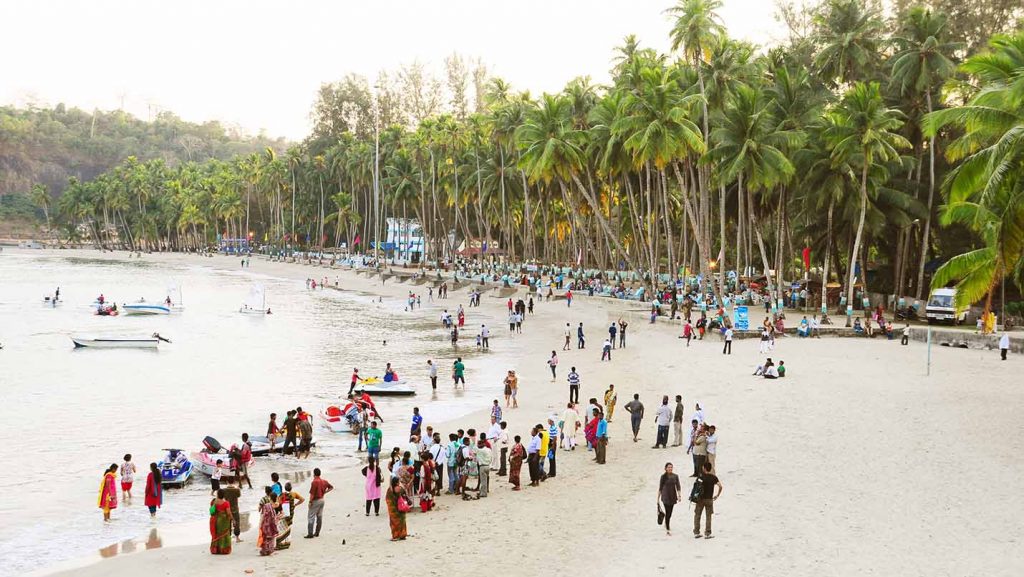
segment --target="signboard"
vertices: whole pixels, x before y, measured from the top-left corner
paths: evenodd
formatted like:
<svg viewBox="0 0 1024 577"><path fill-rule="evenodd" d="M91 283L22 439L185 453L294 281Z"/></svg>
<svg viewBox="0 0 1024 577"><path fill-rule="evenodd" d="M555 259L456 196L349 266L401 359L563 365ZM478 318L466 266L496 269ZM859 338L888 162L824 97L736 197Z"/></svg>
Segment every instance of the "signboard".
<svg viewBox="0 0 1024 577"><path fill-rule="evenodd" d="M737 330L749 330L749 324L748 307L744 306L736 306L733 310L733 327Z"/></svg>

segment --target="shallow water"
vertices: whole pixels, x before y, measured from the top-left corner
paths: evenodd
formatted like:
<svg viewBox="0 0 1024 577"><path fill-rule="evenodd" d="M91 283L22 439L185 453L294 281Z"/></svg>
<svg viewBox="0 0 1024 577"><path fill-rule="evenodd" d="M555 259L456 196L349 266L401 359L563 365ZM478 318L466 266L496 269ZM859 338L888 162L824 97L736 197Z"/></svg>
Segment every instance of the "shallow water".
<svg viewBox="0 0 1024 577"><path fill-rule="evenodd" d="M165 447L199 450L203 436L212 435L228 446L242 434L264 435L268 415L299 406L313 414L346 393L352 366L366 376L382 373L385 362L393 362L400 375L421 387L414 399L377 399L385 421L385 447L407 431L412 405L419 405L429 423L447 419L490 404L480 389L454 392L447 385L431 396L425 367L427 357L439 362L442 383L454 355L430 308L406 314L402 300L375 301L370 295L332 290L308 291L302 282L259 275L259 262L244 271L214 270L201 258L186 267L135 259L121 262L63 255L59 252L4 251L0 256L0 393L7 410L8 438L23 441L0 443L0 575L19 574L74 559L103 556L183 543L185 532L173 528L207 519L208 479L199 473L185 489L167 491L155 527L141 499L149 462L159 460ZM309 462L277 457L258 459L251 472L255 485L267 483L272 470L300 479L312 466L342 466L356 463L355 438L349 434L332 434L316 427L317 448ZM119 504L112 523L104 524L95 503L103 468L121 461L124 453L131 453L137 468L134 505ZM101 293L114 302L162 301L172 282L182 285L185 312L162 317L95 317L89 304ZM149 335L155 331L172 340L157 351L74 349L69 334ZM236 312L254 279L264 284L272 316L251 316ZM473 361L474 353L463 346L473 380L500 382L500 363ZM53 308L41 302L59 286L63 305Z"/></svg>

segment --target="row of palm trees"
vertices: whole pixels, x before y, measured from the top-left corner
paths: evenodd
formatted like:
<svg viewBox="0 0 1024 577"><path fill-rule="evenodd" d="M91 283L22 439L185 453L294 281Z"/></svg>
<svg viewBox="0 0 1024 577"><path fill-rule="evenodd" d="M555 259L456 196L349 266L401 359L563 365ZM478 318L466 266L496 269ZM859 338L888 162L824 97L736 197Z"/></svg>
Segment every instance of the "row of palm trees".
<svg viewBox="0 0 1024 577"><path fill-rule="evenodd" d="M632 271L646 277L697 275L712 291L726 285L726 271L766 276L773 288L801 273L800 249L811 247L814 268L842 280L850 304L858 284L866 294L869 264L883 265L892 279L876 277L891 293L925 295L925 270L940 234L931 223L945 172L951 197L942 214L943 223L967 223L993 252L991 208L973 197L984 172L999 181L984 189L986 203L1005 190L1003 214L1021 207L1009 189L1019 190L1020 136L1008 128L1021 119L1018 63L1005 64L999 77L994 60L1011 60L1022 35L993 40L992 52L970 57L957 74L962 48L945 40L946 16L917 7L889 22L856 0L829 0L815 12L813 34L761 53L747 43L729 39L718 15L719 0L682 0L667 12L673 20L671 55L644 48L631 35L616 52L610 85L597 87L586 78L575 79L561 92L534 99L496 78L489 83L485 111L465 116L443 114L410 126L374 126L372 139L342 132L324 148L312 143L292 148L280 156L272 150L232 160L174 166L132 158L90 183L73 181L58 203L70 235L84 230L97 243L121 242L133 247L202 247L220 234L278 245L367 247L382 236L386 218L414 219L426 240L427 260L450 258L462 246L498 247L513 259ZM947 263L938 278L945 282L966 275L963 263L984 261L980 252ZM1002 252L994 267L1001 274L1021 264ZM984 215L966 208L986 206Z"/></svg>

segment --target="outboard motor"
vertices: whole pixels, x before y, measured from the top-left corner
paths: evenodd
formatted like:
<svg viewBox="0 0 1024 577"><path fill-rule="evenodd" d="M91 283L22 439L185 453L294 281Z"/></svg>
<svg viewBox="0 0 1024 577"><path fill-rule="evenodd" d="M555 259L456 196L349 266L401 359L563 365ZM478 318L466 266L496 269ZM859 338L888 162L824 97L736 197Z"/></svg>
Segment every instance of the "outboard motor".
<svg viewBox="0 0 1024 577"><path fill-rule="evenodd" d="M203 439L203 444L207 451L213 453L217 453L221 451L223 447L216 439L210 436L208 436Z"/></svg>

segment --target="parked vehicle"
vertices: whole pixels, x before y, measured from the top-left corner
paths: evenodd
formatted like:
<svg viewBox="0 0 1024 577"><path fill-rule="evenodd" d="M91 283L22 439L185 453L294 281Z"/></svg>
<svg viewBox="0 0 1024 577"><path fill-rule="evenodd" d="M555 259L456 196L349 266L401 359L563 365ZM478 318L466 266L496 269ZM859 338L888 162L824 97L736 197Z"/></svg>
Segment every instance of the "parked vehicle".
<svg viewBox="0 0 1024 577"><path fill-rule="evenodd" d="M955 305L956 288L941 288L934 289L929 297L926 307L926 318L929 324L942 323L946 323L955 325L964 322L967 316L967 310L958 310Z"/></svg>

